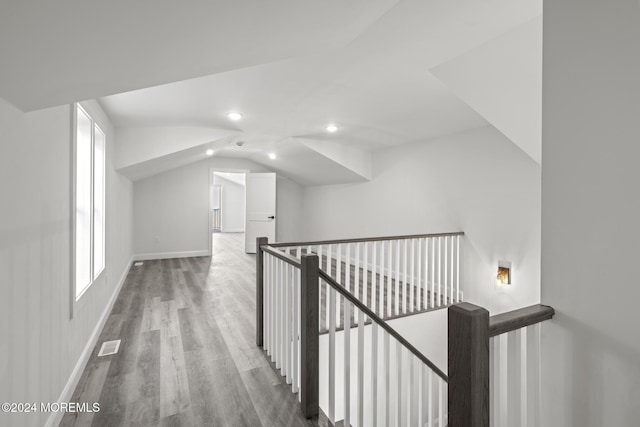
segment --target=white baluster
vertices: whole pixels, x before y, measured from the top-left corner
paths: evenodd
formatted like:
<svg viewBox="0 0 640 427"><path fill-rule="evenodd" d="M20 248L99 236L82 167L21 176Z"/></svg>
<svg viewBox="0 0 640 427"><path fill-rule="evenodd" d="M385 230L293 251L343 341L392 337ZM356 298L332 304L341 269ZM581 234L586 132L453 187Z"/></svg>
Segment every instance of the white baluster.
<svg viewBox="0 0 640 427"><path fill-rule="evenodd" d="M409 406L408 413L408 425L413 426L418 425L418 421L420 418L419 393L420 379L420 366L422 363L414 356L410 353L408 353L410 367L409 380L409 395L408 402Z"/></svg>
<svg viewBox="0 0 640 427"><path fill-rule="evenodd" d="M408 243L406 239L403 240L402 255L402 278L401 291L402 289L401 295L402 303L401 305L402 309L402 313L407 313L407 294L408 290L407 281L408 249Z"/></svg>
<svg viewBox="0 0 640 427"><path fill-rule="evenodd" d="M322 320L326 318L325 312L328 311L326 302L323 306L322 300L323 302L323 293L324 295L322 280L319 279L318 294L318 310L319 318L318 320L319 330L322 330ZM317 248L317 252L319 259L319 269L322 270L323 268L323 246L319 245Z"/></svg>
<svg viewBox="0 0 640 427"><path fill-rule="evenodd" d="M420 408L419 425L424 426L428 422L427 413L428 400L427 383L427 373L428 367L422 363L419 363L419 369L420 395L419 400Z"/></svg>
<svg viewBox="0 0 640 427"><path fill-rule="evenodd" d="M426 300L425 302L426 293L422 293L422 273L423 269L422 258L422 253L423 239L417 239L417 277L415 289L418 300L417 304L418 310L424 310L426 307Z"/></svg>
<svg viewBox="0 0 640 427"><path fill-rule="evenodd" d="M443 427L446 425L446 421L444 418L444 401L443 384L443 380L440 378L437 379L438 387L438 427Z"/></svg>
<svg viewBox="0 0 640 427"><path fill-rule="evenodd" d="M385 399L384 403L385 413L385 426L390 426L390 360L390 351L389 334L385 331L383 335L384 337L384 375L385 377L383 390L385 390Z"/></svg>
<svg viewBox="0 0 640 427"><path fill-rule="evenodd" d="M344 327L344 387L344 426L350 426L350 415L351 411L350 394L351 377L350 362L351 361L350 354L351 345L350 340L350 330L351 302L345 298L343 299L344 307L343 323Z"/></svg>
<svg viewBox="0 0 640 427"><path fill-rule="evenodd" d="M375 312L375 302L373 298L373 286L370 292L369 287L369 280L368 278L369 274L368 251L369 245L368 241L363 243L362 260L362 272L361 276L362 286L362 300L365 305Z"/></svg>
<svg viewBox="0 0 640 427"><path fill-rule="evenodd" d="M292 268L293 274L293 330L292 334L293 336L292 344L293 350L292 362L293 361L292 367L293 389L293 394L298 392L299 379L298 375L299 364L298 366L299 358L298 348L299 338L299 323L300 309L299 290L300 284L299 280L300 276L300 270L294 267Z"/></svg>
<svg viewBox="0 0 640 427"><path fill-rule="evenodd" d="M284 338L283 368L282 372L287 384L291 384L290 369L290 359L291 349L290 345L291 339L291 315L290 311L292 304L291 298L290 267L289 263L284 263L284 289L285 293L284 304Z"/></svg>
<svg viewBox="0 0 640 427"><path fill-rule="evenodd" d="M269 277L270 273L269 266L268 254L266 252L262 252L263 260L263 329L263 349L269 354L269 341L270 337L269 322L269 315L270 309L269 302Z"/></svg>
<svg viewBox="0 0 640 427"><path fill-rule="evenodd" d="M276 258L270 255L270 268L271 272L270 291L271 304L270 317L271 340L270 349L271 360L274 361L274 357L275 349L277 346L276 338L277 334L276 329L277 298L277 286L276 288L277 278L276 280L277 269Z"/></svg>
<svg viewBox="0 0 640 427"><path fill-rule="evenodd" d="M438 236L438 277L437 282L438 286L437 299L437 307L441 306L442 302L442 280L441 282L442 274L442 251L441 242L442 238Z"/></svg>
<svg viewBox="0 0 640 427"><path fill-rule="evenodd" d="M430 273L429 264L429 249L430 239L425 237L424 241L425 245L424 262L425 273L424 274L424 285L423 289L424 295L424 301L425 309L429 308L430 304L429 302L430 298L429 289L429 271Z"/></svg>
<svg viewBox="0 0 640 427"><path fill-rule="evenodd" d="M372 410L371 412L372 422L373 427L377 427L377 420L379 419L378 408L378 357L379 348L378 347L378 326L376 322L372 322L371 327L372 334L371 345L371 400L372 404L370 406Z"/></svg>
<svg viewBox="0 0 640 427"><path fill-rule="evenodd" d="M393 270L392 262L393 256L393 241L388 241L388 267L386 275L387 275L387 315L390 316L392 315L392 304L393 292L392 294L393 286L392 282Z"/></svg>
<svg viewBox="0 0 640 427"><path fill-rule="evenodd" d="M400 312L400 253L401 249L400 240L396 241L395 270L395 278L396 276L395 283L395 308L394 312L397 316Z"/></svg>
<svg viewBox="0 0 640 427"><path fill-rule="evenodd" d="M454 241L453 237L450 237L451 244L450 247L451 252L450 259L450 296L449 303L452 304L454 303L454 292L455 288L454 283L454 249Z"/></svg>
<svg viewBox="0 0 640 427"><path fill-rule="evenodd" d="M358 386L358 392L357 403L358 407L357 418L357 427L363 427L364 423L364 367L365 363L364 358L364 344L365 332L364 328L365 318L363 311L359 310L358 315L358 372L357 376Z"/></svg>
<svg viewBox="0 0 640 427"><path fill-rule="evenodd" d="M280 368L279 354L280 346L280 318L281 310L280 277L279 273L280 265L280 260L274 257L274 327L274 337L273 360L276 364L276 368Z"/></svg>
<svg viewBox="0 0 640 427"><path fill-rule="evenodd" d="M444 291L442 295L444 296L443 301L443 305L448 305L447 299L448 295L448 242L448 238L446 235L444 238L444 261L443 266L444 272L443 291Z"/></svg>
<svg viewBox="0 0 640 427"><path fill-rule="evenodd" d="M435 247L436 239L438 238L431 238L432 243L431 258L431 307L434 308L435 306L435 253L436 245Z"/></svg>
<svg viewBox="0 0 640 427"><path fill-rule="evenodd" d="M328 415L331 422L335 424L335 364L336 350L335 341L336 319L336 292L333 288L329 286L329 413Z"/></svg>
<svg viewBox="0 0 640 427"><path fill-rule="evenodd" d="M396 418L397 426L402 426L403 405L403 401L406 401L406 393L403 389L404 382L403 379L403 358L402 345L399 341L395 340L396 346L396 369L397 386L396 397L397 395L396 404Z"/></svg>
<svg viewBox="0 0 640 427"><path fill-rule="evenodd" d="M371 282L370 293L371 305L370 307L374 313L380 314L380 306L378 303L379 299L377 298L378 294L378 290L376 277L377 265L377 252L376 250L377 244L375 241L371 243L372 260L371 263ZM367 256L364 258L368 260ZM369 245L367 244L366 249Z"/></svg>
<svg viewBox="0 0 640 427"><path fill-rule="evenodd" d="M345 277L344 286L347 291L353 293L351 278L350 258L351 252L351 247L350 243L347 243L345 252L345 272L344 270ZM351 321L350 317L342 319L344 320L343 327L347 328L351 326ZM343 296L343 301L346 302L346 300Z"/></svg>
<svg viewBox="0 0 640 427"><path fill-rule="evenodd" d="M344 286L344 282L341 278L342 268L342 244L338 244L337 248L336 265L336 274L335 279L338 284ZM338 326L344 327L344 324L341 324L342 320L340 311L343 306L343 299L341 295L337 295L337 302L338 308L337 313L338 319L337 317Z"/></svg>
<svg viewBox="0 0 640 427"><path fill-rule="evenodd" d="M415 285L416 281L415 272L415 260L416 252L415 243L415 239L411 239L410 254L410 276L409 281L405 279L407 283L407 287L409 288L410 292L409 311L411 312L415 311Z"/></svg>
<svg viewBox="0 0 640 427"><path fill-rule="evenodd" d="M381 318L384 318L385 303L384 288L384 242L380 242L380 259L377 264L378 268L378 273L377 271L378 278L377 282L379 307L378 313ZM378 244L374 243L374 251L376 248Z"/></svg>
<svg viewBox="0 0 640 427"><path fill-rule="evenodd" d="M294 336L293 332L295 299L294 301L294 266L287 264L289 273L288 276L289 279L288 286L289 306L287 311L289 324L288 327L288 337L289 341L287 345L287 354L288 358L287 369L287 374L293 388L293 350Z"/></svg>
<svg viewBox="0 0 640 427"><path fill-rule="evenodd" d="M460 300L460 288L459 290L460 284L460 236L456 236L456 301L459 302Z"/></svg>
<svg viewBox="0 0 640 427"><path fill-rule="evenodd" d="M491 375L494 389L493 394L495 406L492 408L492 418L496 427L504 427L508 426L507 421L507 371L508 355L507 351L506 334L496 336L491 340L494 342L489 354L494 353L493 358L493 371Z"/></svg>
<svg viewBox="0 0 640 427"><path fill-rule="evenodd" d="M278 335L279 343L277 359L280 370L284 369L283 360L285 354L284 347L286 339L284 333L285 322L284 321L284 305L285 293L284 274L285 264L282 260L278 260L279 267L278 270L278 285L279 289L278 306Z"/></svg>
<svg viewBox="0 0 640 427"><path fill-rule="evenodd" d="M329 301L330 287L328 283L325 283L325 304L327 308L326 311L325 325L329 326L331 316L329 308ZM332 258L333 260L332 251L332 245L328 245L327 250L326 271L329 276L333 278L332 267Z"/></svg>
<svg viewBox="0 0 640 427"><path fill-rule="evenodd" d="M540 427L540 372L541 374L540 366L541 362L540 355L540 323L527 327L526 333L526 378L527 390L526 397L527 419L527 427Z"/></svg>
<svg viewBox="0 0 640 427"><path fill-rule="evenodd" d="M429 427L434 426L434 422L435 418L433 403L433 371L430 369L428 369L427 397L427 413L428 425Z"/></svg>
<svg viewBox="0 0 640 427"><path fill-rule="evenodd" d="M361 244L356 242L355 247L355 261L354 270L353 295L366 305L366 299L363 298L363 290L360 285L360 248ZM360 317L358 315L359 310L354 306L354 320Z"/></svg>
<svg viewBox="0 0 640 427"><path fill-rule="evenodd" d="M508 400L507 404L508 410L508 425L512 426L517 425L521 425L521 398L522 394L521 387L522 363L522 328L517 330L508 332L507 337L508 358L507 363L507 392Z"/></svg>
<svg viewBox="0 0 640 427"><path fill-rule="evenodd" d="M499 358L499 351L496 351L496 337L491 337L489 341L489 410L491 415L490 418L490 427L494 427L500 425L496 415L499 411L499 391L498 393L499 384L497 381L499 368L497 358Z"/></svg>

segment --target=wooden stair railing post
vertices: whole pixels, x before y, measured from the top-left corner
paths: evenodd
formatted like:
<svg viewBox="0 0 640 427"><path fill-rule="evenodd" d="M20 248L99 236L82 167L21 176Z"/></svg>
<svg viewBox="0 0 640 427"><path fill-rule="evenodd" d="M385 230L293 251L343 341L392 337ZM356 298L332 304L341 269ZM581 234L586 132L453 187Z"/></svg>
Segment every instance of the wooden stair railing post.
<svg viewBox="0 0 640 427"><path fill-rule="evenodd" d="M448 422L448 427L489 427L489 312L484 308L468 303L463 302L449 307L448 312Z"/></svg>
<svg viewBox="0 0 640 427"><path fill-rule="evenodd" d="M319 257L315 254L301 254L301 281L300 304L301 326L300 337L301 341L300 364L300 397L302 412L305 417L310 418L318 415L319 411Z"/></svg>
<svg viewBox="0 0 640 427"><path fill-rule="evenodd" d="M268 245L268 237L258 237L256 240L256 343L258 347L263 347L263 326L264 322L263 315L264 311L263 300L264 291L263 274L263 252L261 248L264 245Z"/></svg>

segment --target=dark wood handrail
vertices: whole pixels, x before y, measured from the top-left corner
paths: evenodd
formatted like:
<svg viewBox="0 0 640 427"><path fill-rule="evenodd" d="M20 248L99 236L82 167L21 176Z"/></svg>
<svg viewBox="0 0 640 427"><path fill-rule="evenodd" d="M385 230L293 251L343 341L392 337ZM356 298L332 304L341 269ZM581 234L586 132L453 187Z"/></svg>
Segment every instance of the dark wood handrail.
<svg viewBox="0 0 640 427"><path fill-rule="evenodd" d="M329 275L324 271L320 269L319 272L319 276L345 298L380 326L430 368L440 377L446 382L448 382L448 377L431 361L405 339L387 323L338 283Z"/></svg>
<svg viewBox="0 0 640 427"><path fill-rule="evenodd" d="M274 247L286 247L301 246L322 245L329 244L352 243L359 243L377 241L402 240L409 239L438 237L459 236L463 236L465 232L450 232L448 233L424 234L411 235L391 236L364 238L329 240L320 241L298 242L283 242L269 243L269 246Z"/></svg>
<svg viewBox="0 0 640 427"><path fill-rule="evenodd" d="M301 269L301 264L300 260L280 250L272 248L271 245L263 245L259 247L262 251L270 254L290 264L299 269Z"/></svg>
<svg viewBox="0 0 640 427"><path fill-rule="evenodd" d="M470 303L463 302L448 307L448 410L448 426L482 427L489 426L491 412L490 405L490 338L550 319L555 315L554 308L538 304L491 317L485 308Z"/></svg>
<svg viewBox="0 0 640 427"><path fill-rule="evenodd" d="M538 304L497 315L491 316L489 320L489 336L492 337L512 331L550 319L554 316L555 312L553 308L545 305Z"/></svg>

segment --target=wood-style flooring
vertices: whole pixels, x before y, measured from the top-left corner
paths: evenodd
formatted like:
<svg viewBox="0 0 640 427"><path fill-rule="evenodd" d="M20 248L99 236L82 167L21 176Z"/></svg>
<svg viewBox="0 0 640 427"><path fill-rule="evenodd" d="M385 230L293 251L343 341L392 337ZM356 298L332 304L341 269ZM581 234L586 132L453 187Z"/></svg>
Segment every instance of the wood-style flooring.
<svg viewBox="0 0 640 427"><path fill-rule="evenodd" d="M214 253L212 257L203 257L147 261L141 266L131 268L72 398L74 402L100 403L100 411L96 413L65 414L61 426L302 426L317 424L303 417L297 399L278 372L269 363L262 350L255 345L255 256L244 254L242 234L215 233L214 238ZM101 344L105 341L122 339L119 354L97 358Z"/></svg>

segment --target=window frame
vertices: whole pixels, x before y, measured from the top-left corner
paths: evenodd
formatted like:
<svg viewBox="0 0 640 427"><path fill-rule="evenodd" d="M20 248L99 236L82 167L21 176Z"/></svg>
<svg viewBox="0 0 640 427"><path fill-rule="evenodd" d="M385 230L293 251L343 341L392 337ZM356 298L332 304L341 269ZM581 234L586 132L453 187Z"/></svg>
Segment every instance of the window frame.
<svg viewBox="0 0 640 427"><path fill-rule="evenodd" d="M75 306L92 286L96 282L105 274L106 268L106 183L107 177L106 166L107 134L87 109L79 103L73 103L71 107L72 158L71 189L72 193L71 202L71 281L71 305L70 314L72 319ZM90 219L89 266L89 282L78 295L77 270L77 258L78 184L78 116L80 110L91 121L90 162L90 192L89 215ZM101 190L102 202L102 226L100 231L102 235L102 262L99 271L94 271L95 265L95 241L96 233L95 222L96 212L95 208L96 194L96 132L100 132L102 136L102 186Z"/></svg>

